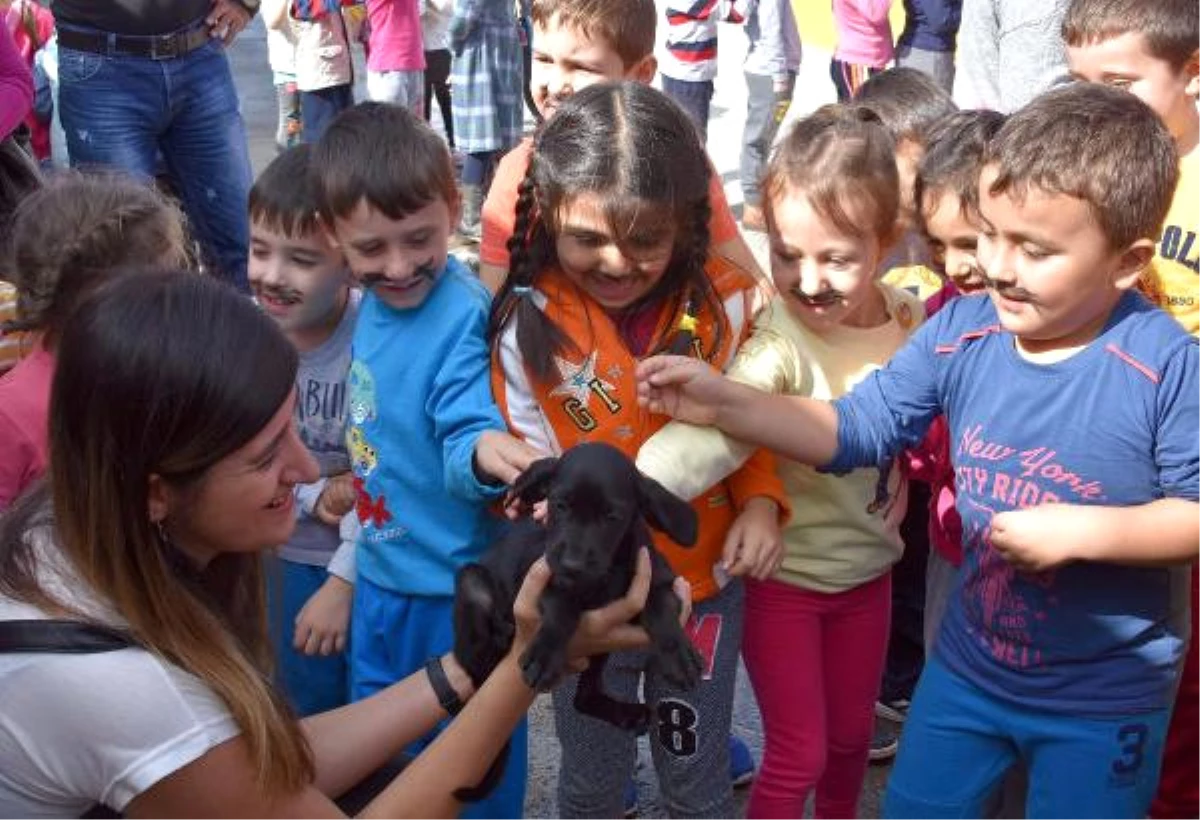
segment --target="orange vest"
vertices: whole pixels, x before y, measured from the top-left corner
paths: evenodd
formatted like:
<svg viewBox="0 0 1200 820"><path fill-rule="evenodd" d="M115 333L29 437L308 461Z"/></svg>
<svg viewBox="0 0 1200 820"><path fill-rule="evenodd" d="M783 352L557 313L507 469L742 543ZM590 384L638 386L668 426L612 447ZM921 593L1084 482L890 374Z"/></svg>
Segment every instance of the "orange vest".
<svg viewBox="0 0 1200 820"><path fill-rule="evenodd" d="M533 297L546 315L576 344L555 357L560 380L553 383L538 382L524 363L516 344L516 319L510 319L492 353L492 382L494 395L513 433L546 452L559 453L583 441L603 441L616 447L634 460L641 445L671 419L650 413L637 404L635 370L638 360L627 348L606 311L556 269L548 269L539 274ZM787 510L787 502L770 454L761 450L737 472L691 502L699 517L699 536L695 546L683 548L661 533L654 532L654 542L676 572L689 580L694 600L703 600L720 590L712 569L720 559L726 535L745 499L757 495L769 496ZM754 278L725 259L711 257L705 269L724 310L716 316L707 304L698 305L694 347L715 366L725 370L739 345L751 332ZM678 325L682 307L666 306L658 318L655 339L660 341ZM713 351L721 327L721 347Z"/></svg>

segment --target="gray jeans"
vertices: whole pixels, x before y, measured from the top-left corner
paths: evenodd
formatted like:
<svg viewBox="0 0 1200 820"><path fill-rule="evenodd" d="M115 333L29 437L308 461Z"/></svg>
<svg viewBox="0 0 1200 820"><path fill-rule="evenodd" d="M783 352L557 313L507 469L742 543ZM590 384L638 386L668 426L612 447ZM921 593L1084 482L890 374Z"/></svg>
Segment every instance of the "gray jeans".
<svg viewBox="0 0 1200 820"><path fill-rule="evenodd" d="M761 184L772 145L780 124L786 115L790 104L795 82L795 74L790 74L786 89L776 92L773 77L744 72L747 90L747 114L743 134L740 167L740 177L744 200L747 205L759 207L762 203Z"/></svg>
<svg viewBox="0 0 1200 820"><path fill-rule="evenodd" d="M955 73L954 52L937 52L914 48L910 46L898 46L895 53L897 66L908 67L922 71L932 77L947 93L951 93Z"/></svg>
<svg viewBox="0 0 1200 820"><path fill-rule="evenodd" d="M693 642L710 663L700 684L691 692L676 691L655 675L646 673L648 656L644 650L610 654L604 674L605 691L616 698L633 702L642 688L645 702L658 705L649 733L650 747L664 803L671 817L733 817L735 809L729 771L729 740L738 658L741 645L744 598L744 584L735 579L717 595L694 605L691 623ZM579 714L572 705L579 676L573 676L552 692L556 726L562 750L557 811L560 817L620 818L623 813L623 792L633 775L637 757L636 736L597 719Z"/></svg>

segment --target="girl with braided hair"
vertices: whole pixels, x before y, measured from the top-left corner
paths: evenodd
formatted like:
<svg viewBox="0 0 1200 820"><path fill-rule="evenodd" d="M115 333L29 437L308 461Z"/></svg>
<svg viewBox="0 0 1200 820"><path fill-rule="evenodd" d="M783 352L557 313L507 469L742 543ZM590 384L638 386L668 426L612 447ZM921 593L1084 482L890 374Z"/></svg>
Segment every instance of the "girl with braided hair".
<svg viewBox="0 0 1200 820"><path fill-rule="evenodd" d="M749 331L757 298L754 275L709 252L709 166L695 128L681 108L645 84L601 83L574 94L540 127L518 201L509 276L494 302L489 327L494 393L513 433L541 451L555 454L584 441L604 441L632 456L662 423L637 407L634 374L639 358L668 351L697 356L723 369ZM770 455L763 452L694 501L700 524L697 544L687 550L656 533L656 546L692 587L695 609L689 632L705 659L704 679L694 691L673 690L655 671L646 652L614 654L606 670L606 689L619 698L634 700L644 680L645 701L660 704L650 743L662 792L671 816L733 816L734 808L729 774L728 743L742 615L742 584L729 573L742 560L758 561L779 551L779 523L786 504ZM575 678L554 691L556 724L563 751L558 804L562 816L622 816L623 791L636 763L636 736L574 711Z"/></svg>
<svg viewBox="0 0 1200 820"><path fill-rule="evenodd" d="M90 177L66 172L45 187L27 195L18 206L9 227L11 255L7 267L17 291L16 320L6 323L3 331L26 331L34 349L0 380L0 498L0 511L6 508L47 468L47 414L57 341L71 321L77 307L93 291L121 269L180 263L186 258L183 222L179 211L154 190L135 181L109 175Z"/></svg>
<svg viewBox="0 0 1200 820"><path fill-rule="evenodd" d="M906 510L907 487L890 462L835 475L780 457L779 470L796 513L784 528L782 560L765 572L758 567L747 581L744 657L763 720L766 752L746 810L749 818L802 816L809 794L814 792L816 817L854 817L867 763L888 635L892 567L903 551L899 526ZM752 338L741 348L727 376L765 392L834 400L887 363L923 319L923 306L915 296L880 281L888 251L896 237L899 185L892 140L876 114L861 106L826 106L799 122L775 150L763 186L773 277L779 296L761 313ZM647 442L638 455L638 468L685 499L734 470L756 450L714 428L672 422Z"/></svg>

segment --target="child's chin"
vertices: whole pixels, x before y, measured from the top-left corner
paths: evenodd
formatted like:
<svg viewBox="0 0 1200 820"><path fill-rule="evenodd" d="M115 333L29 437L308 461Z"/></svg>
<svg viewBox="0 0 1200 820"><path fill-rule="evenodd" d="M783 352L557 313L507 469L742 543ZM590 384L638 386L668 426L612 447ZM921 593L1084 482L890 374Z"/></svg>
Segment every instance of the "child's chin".
<svg viewBox="0 0 1200 820"><path fill-rule="evenodd" d="M427 281L409 289L402 290L380 287L374 289L376 296L385 304L397 310L407 310L416 308L423 304L429 293L430 289Z"/></svg>

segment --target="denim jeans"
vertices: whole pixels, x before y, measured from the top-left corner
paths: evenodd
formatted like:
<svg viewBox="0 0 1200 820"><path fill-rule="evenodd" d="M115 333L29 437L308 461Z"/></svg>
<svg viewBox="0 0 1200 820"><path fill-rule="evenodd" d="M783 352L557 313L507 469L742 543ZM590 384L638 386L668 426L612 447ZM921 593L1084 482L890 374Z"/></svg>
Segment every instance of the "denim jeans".
<svg viewBox="0 0 1200 820"><path fill-rule="evenodd" d="M59 107L73 167L111 166L150 180L155 176L160 155L196 237L218 276L248 292L246 269L248 242L247 198L252 178L246 135L230 67L222 44L216 39L187 55L166 60L100 54L59 47Z"/></svg>
<svg viewBox="0 0 1200 820"><path fill-rule="evenodd" d="M350 107L354 104L352 84L344 84L311 91L299 91L302 126L302 138L305 143L315 144L338 114Z"/></svg>
<svg viewBox="0 0 1200 820"><path fill-rule="evenodd" d="M680 105L693 121L699 131L702 145L707 141L707 127L710 114L711 100L714 93L714 84L713 80L703 81L692 81L675 79L664 75L661 79L663 92Z"/></svg>

